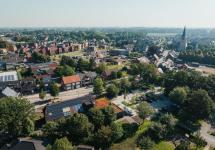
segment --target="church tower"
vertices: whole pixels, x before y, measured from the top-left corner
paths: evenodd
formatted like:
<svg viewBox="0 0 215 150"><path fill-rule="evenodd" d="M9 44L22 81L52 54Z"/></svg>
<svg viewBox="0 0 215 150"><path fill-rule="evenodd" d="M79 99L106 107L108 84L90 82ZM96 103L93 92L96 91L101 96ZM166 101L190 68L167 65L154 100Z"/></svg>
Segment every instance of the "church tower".
<svg viewBox="0 0 215 150"><path fill-rule="evenodd" d="M186 31L186 27L184 27L183 33L181 37L180 44L180 48L179 48L181 51L186 50L187 46L187 38Z"/></svg>

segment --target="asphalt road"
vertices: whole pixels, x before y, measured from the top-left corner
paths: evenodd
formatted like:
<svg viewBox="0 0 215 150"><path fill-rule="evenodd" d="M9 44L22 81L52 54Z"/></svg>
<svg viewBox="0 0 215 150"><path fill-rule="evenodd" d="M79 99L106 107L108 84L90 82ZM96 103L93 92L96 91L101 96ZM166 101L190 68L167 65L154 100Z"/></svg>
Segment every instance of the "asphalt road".
<svg viewBox="0 0 215 150"><path fill-rule="evenodd" d="M93 88L80 88L78 89L72 90L60 92L58 97L60 101L64 101L72 99L83 96L87 95L92 92L93 92ZM30 102L31 103L36 103L34 102L44 101L39 98L39 94L35 94L33 95L29 95L24 97L27 98ZM46 94L45 100L50 99L54 98L49 94Z"/></svg>

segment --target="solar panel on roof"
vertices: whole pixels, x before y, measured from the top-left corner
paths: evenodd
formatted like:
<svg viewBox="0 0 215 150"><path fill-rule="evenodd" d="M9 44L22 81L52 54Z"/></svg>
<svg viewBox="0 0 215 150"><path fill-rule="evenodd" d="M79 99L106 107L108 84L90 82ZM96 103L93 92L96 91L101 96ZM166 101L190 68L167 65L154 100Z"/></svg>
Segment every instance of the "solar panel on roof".
<svg viewBox="0 0 215 150"><path fill-rule="evenodd" d="M7 76L4 76L4 81L7 81Z"/></svg>
<svg viewBox="0 0 215 150"><path fill-rule="evenodd" d="M3 82L3 76L0 76L0 81Z"/></svg>
<svg viewBox="0 0 215 150"><path fill-rule="evenodd" d="M15 80L14 75L11 76L13 77L11 77L13 81Z"/></svg>
<svg viewBox="0 0 215 150"><path fill-rule="evenodd" d="M11 75L8 75L8 81L11 81Z"/></svg>

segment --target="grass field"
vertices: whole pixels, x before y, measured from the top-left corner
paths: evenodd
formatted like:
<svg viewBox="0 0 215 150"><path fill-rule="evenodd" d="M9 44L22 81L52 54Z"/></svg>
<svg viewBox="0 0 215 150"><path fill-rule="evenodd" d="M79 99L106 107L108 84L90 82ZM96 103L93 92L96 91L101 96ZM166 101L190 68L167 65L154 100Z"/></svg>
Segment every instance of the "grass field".
<svg viewBox="0 0 215 150"><path fill-rule="evenodd" d="M163 141L159 143L154 146L155 147L151 149L153 150L174 150L175 148L175 146L170 142Z"/></svg>
<svg viewBox="0 0 215 150"><path fill-rule="evenodd" d="M108 65L107 68L109 70L116 70L114 69L118 70L122 69L124 66L125 65Z"/></svg>
<svg viewBox="0 0 215 150"><path fill-rule="evenodd" d="M209 74L215 74L215 68L209 67L204 67L206 66L202 67L204 66L195 68L195 70L203 73L211 75Z"/></svg>
<svg viewBox="0 0 215 150"><path fill-rule="evenodd" d="M136 136L132 136L134 137L128 138L120 143L115 144L109 149L112 150L138 150L137 146L136 145Z"/></svg>
<svg viewBox="0 0 215 150"><path fill-rule="evenodd" d="M72 52L64 53L60 54L51 56L51 59L55 61L59 61L60 60L62 56L67 56L71 57L78 56L83 56L83 51L76 51Z"/></svg>

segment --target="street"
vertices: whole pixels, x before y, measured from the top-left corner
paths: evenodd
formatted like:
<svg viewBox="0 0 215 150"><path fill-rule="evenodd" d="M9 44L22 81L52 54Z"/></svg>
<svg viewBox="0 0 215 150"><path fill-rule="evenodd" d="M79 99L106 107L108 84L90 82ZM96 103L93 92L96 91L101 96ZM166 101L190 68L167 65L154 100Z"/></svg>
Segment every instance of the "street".
<svg viewBox="0 0 215 150"><path fill-rule="evenodd" d="M79 97L84 96L88 94L93 92L93 88L87 88L83 87L85 88L81 88L73 90L66 91L60 92L58 97L60 101L64 101L72 99ZM39 97L39 94L35 94L33 95L23 96L26 98L31 102L29 103L33 103L37 102L42 101ZM46 100L54 98L49 94L47 92L45 99Z"/></svg>
<svg viewBox="0 0 215 150"><path fill-rule="evenodd" d="M203 122L201 128L200 133L202 138L205 139L208 144L209 145L215 147L215 136L213 136L208 133L210 131L211 127L211 125L205 122Z"/></svg>

